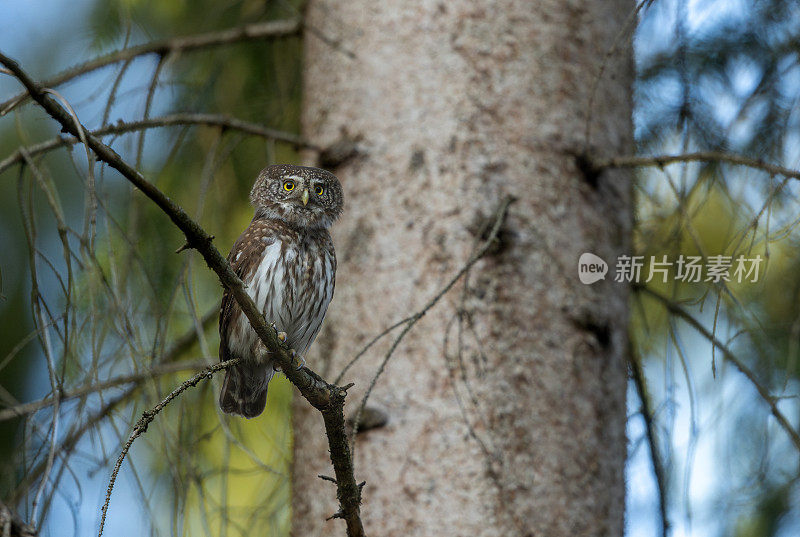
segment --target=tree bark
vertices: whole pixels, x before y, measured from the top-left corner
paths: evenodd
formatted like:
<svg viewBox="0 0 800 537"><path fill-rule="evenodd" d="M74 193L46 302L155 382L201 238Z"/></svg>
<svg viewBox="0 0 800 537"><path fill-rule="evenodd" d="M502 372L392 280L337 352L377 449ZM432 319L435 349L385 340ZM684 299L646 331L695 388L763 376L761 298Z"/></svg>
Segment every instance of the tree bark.
<svg viewBox="0 0 800 537"><path fill-rule="evenodd" d="M479 1L311 0L307 10L303 128L309 142L327 148L345 135L357 140L358 154L333 168L345 190L345 214L333 231L339 262L336 290L323 331L307 360L331 380L372 336L419 309L466 263L494 209L507 194L515 197L496 247L420 321L391 358L369 401L389 413L388 425L357 436L356 479L364 481L362 514L368 536L606 536L623 534L627 317L628 287L609 278L589 286L579 282L576 262L583 251L595 253L613 265L617 255L630 252L631 200L629 177L623 172L594 173L581 165L589 96L604 60L605 67L593 100L591 156L602 158L631 152L631 38L620 30L633 5L623 0ZM341 520L324 521L338 509L332 485L316 477L332 474L320 415L301 400L295 410L294 535L344 534ZM348 393L347 413L354 413L393 336L372 348L342 381L357 383Z"/></svg>

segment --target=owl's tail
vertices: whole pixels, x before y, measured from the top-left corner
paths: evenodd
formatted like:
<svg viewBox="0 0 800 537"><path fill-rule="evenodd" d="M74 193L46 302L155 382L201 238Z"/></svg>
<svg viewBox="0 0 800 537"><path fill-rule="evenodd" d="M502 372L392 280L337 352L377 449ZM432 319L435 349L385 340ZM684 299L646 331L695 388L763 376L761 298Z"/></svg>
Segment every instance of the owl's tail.
<svg viewBox="0 0 800 537"><path fill-rule="evenodd" d="M248 364L241 364L227 370L220 394L219 403L223 413L235 414L250 418L260 415L265 408L268 384L274 373L274 369L271 364L252 365Z"/></svg>

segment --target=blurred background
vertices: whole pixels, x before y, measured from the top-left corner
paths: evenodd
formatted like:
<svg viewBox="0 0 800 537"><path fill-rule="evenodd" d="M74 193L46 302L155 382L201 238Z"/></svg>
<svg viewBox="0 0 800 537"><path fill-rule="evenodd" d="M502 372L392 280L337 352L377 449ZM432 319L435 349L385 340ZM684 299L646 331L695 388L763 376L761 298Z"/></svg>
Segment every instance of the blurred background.
<svg viewBox="0 0 800 537"><path fill-rule="evenodd" d="M136 419L200 366L216 362L216 327L220 284L195 252L173 253L184 241L152 205L115 173L90 161L82 146L41 149L36 145L59 136L53 121L28 103L0 118L0 498L42 525L41 535L91 534L98 525L110 470ZM757 282L650 282L634 292L631 323L632 358L629 400L626 532L631 537L663 534L662 512L666 512L673 536L800 536L800 449L771 415L771 401L797 432L800 415L800 283L797 180L721 163L691 163L636 171L635 255L662 257L725 255L743 251L765 259ZM274 129L257 135L238 128L183 123L109 134L103 138L215 235L218 245L230 245L253 216L246 200L254 177L265 163L297 161L302 65L301 38L292 34L278 39L249 39L172 56L145 55L84 74L56 88L87 126L98 128L183 112L217 114ZM640 156L724 150L795 169L800 165L800 6L793 1L659 0L641 3L631 25L637 72L633 123ZM214 384L204 383L172 404L136 443L118 478L106 530L109 535L244 535L266 526L269 535L288 535L290 518L291 388L283 376L269 389L269 411L248 428L219 418ZM24 1L0 0L0 48L40 81L107 52L156 40L217 31L254 22L298 17L299 2L246 0L237 2L124 0ZM21 90L16 80L0 74L0 110ZM753 373L770 401L724 355L721 344ZM699 322L709 333L701 335L686 318ZM58 402L47 398L57 391L71 395ZM21 145L29 152L11 162ZM21 407L20 403L44 400L46 404ZM22 418L3 409L24 409Z"/></svg>

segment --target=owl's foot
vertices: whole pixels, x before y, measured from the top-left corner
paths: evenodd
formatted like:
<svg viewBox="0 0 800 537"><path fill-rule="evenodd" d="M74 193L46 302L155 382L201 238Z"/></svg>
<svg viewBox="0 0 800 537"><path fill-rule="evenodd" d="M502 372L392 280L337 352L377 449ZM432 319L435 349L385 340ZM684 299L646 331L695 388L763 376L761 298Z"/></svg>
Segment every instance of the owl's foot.
<svg viewBox="0 0 800 537"><path fill-rule="evenodd" d="M297 358L299 356L298 361L298 364L296 368L298 370L300 370L305 366L306 362L303 356L302 356L297 355L297 354L294 349L290 349L290 353L292 357L293 364L296 357Z"/></svg>
<svg viewBox="0 0 800 537"><path fill-rule="evenodd" d="M274 322L270 322L270 325L273 330L275 330L278 340L282 342L285 342L288 336L286 332L280 331L279 331L275 322L273 321Z"/></svg>

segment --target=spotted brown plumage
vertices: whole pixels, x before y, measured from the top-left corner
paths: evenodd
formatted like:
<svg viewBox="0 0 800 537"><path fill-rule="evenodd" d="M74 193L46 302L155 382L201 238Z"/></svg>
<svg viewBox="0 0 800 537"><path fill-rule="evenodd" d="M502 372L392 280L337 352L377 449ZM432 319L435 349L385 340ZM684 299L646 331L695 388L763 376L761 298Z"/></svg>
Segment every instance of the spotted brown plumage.
<svg viewBox="0 0 800 537"><path fill-rule="evenodd" d="M247 287L247 291L267 320L287 335L287 345L303 357L318 333L334 291L336 258L328 228L342 211L342 190L337 178L325 170L289 165L267 167L259 174L250 196L256 214L248 227L236 241L228 257L233 269ZM220 316L220 361L240 358L243 363L228 369L220 395L220 406L224 412L250 417L258 416L265 408L268 384L274 373L273 364L247 319L227 289L223 295Z"/></svg>

